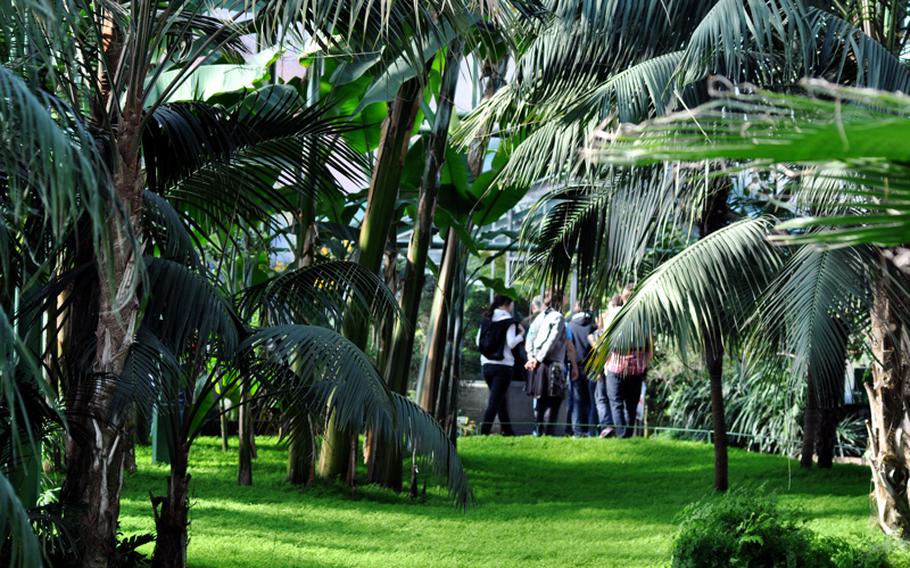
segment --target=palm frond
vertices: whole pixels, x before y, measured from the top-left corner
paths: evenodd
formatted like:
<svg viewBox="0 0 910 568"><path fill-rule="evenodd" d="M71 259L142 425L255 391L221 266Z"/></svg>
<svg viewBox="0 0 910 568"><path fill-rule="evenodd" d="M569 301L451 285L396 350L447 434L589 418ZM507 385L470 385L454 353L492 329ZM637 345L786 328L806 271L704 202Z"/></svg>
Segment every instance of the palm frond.
<svg viewBox="0 0 910 568"><path fill-rule="evenodd" d="M736 82L745 81L766 85L792 82L810 73L807 66L815 41L807 24L807 15L803 2L788 0L718 0L704 17L689 37L679 69L679 80L685 83L696 81L710 74L722 74Z"/></svg>
<svg viewBox="0 0 910 568"><path fill-rule="evenodd" d="M699 240L662 264L637 285L631 298L617 315L596 347L592 365L597 368L603 365L610 350L624 352L643 345L654 333L674 337L681 351L685 352L693 344L698 348L719 329L729 329L738 325L774 274L780 263L779 253L766 239L774 224L771 219L763 217L738 221Z"/></svg>
<svg viewBox="0 0 910 568"><path fill-rule="evenodd" d="M754 315L746 325L751 328L749 351L756 355L775 356L776 349L790 359L791 380L803 382L808 375L813 377L822 396L828 401L841 394L847 336L856 319L864 317L868 312L869 281L867 251L856 249L821 250L810 245L799 248L784 264L779 275L763 294Z"/></svg>
<svg viewBox="0 0 910 568"><path fill-rule="evenodd" d="M200 257L198 252L202 247L193 234L187 229L181 216L166 199L151 191L146 191L143 195L144 202L143 213L145 217L145 233L152 243L157 246L161 257L197 268L200 264Z"/></svg>
<svg viewBox="0 0 910 568"><path fill-rule="evenodd" d="M0 196L5 204L0 223L19 225L39 206L50 233L59 241L84 211L96 222L92 230L97 237L102 228L101 199L107 197L98 189L105 174L95 153L94 142L75 114L60 101L47 93L34 89L5 66L0 66L0 116L5 117L0 123Z"/></svg>
<svg viewBox="0 0 910 568"><path fill-rule="evenodd" d="M848 81L857 86L893 91L910 92L910 70L897 54L893 53L851 23L833 13L815 8L810 8L808 12L808 23L814 37L819 38L819 48L813 76L826 78L831 81L838 82Z"/></svg>
<svg viewBox="0 0 910 568"><path fill-rule="evenodd" d="M346 312L353 311L365 321L372 321L377 327L389 319L399 317L399 308L394 296L380 276L354 262L332 261L284 272L262 284L245 289L241 295L239 310L248 321L257 311L260 318L271 325L281 325L299 323L339 328Z"/></svg>
<svg viewBox="0 0 910 568"><path fill-rule="evenodd" d="M838 194L852 199L853 212L833 216L800 218L783 224L780 229L799 230L816 227L827 227L833 230L795 234L790 240L820 242L844 245L867 243L888 246L903 244L910 239L910 171L904 164L910 159L909 128L906 118L910 113L910 96L865 89L841 87L818 81L809 81L804 84L814 97L765 93L725 98L686 113L681 113L613 133L603 133L586 154L594 162L619 164L649 164L666 160L722 159L761 164L780 163L802 163L810 169L798 173L812 186L822 185L829 188L814 197ZM845 205L834 203L836 210Z"/></svg>
<svg viewBox="0 0 910 568"><path fill-rule="evenodd" d="M142 325L163 343L179 354L193 347L202 356L210 348L217 346L220 353L231 354L237 350L240 342L238 318L215 285L204 276L177 262L159 258L147 258L148 287L146 291L148 299L144 309Z"/></svg>
<svg viewBox="0 0 910 568"><path fill-rule="evenodd" d="M544 195L531 209L523 224L519 241L527 250L527 265L534 268L541 278L556 285L565 282L573 268L577 275L580 295L595 298L618 282L633 280L645 257L646 247L651 246L664 227L672 222L673 217L680 212L681 186L661 168L643 168L635 170L615 169L609 175L590 182L579 181L558 186Z"/></svg>
<svg viewBox="0 0 910 568"><path fill-rule="evenodd" d="M306 408L323 417L332 416L337 428L351 432L370 431L394 444L410 443L446 477L450 493L459 504L465 504L472 498L464 471L452 445L437 423L407 398L393 395L367 356L351 342L333 330L316 326L284 325L259 330L242 343L250 369L275 396L280 396L288 408Z"/></svg>
<svg viewBox="0 0 910 568"><path fill-rule="evenodd" d="M196 103L173 103L157 108L144 133L143 144L150 189L166 198L183 217L206 234L217 229L229 235L236 226L255 227L263 224L274 232L280 230L275 212L296 210L295 192L315 195L336 189L341 180L360 181L365 170L363 157L347 145L341 135L355 127L343 119L329 116L330 106L325 103L308 108L294 88L275 86L253 92L230 109Z"/></svg>
<svg viewBox="0 0 910 568"><path fill-rule="evenodd" d="M36 568L43 565L43 559L40 546L27 512L19 500L14 489L4 474L0 473L0 549L8 555L9 567L14 568Z"/></svg>

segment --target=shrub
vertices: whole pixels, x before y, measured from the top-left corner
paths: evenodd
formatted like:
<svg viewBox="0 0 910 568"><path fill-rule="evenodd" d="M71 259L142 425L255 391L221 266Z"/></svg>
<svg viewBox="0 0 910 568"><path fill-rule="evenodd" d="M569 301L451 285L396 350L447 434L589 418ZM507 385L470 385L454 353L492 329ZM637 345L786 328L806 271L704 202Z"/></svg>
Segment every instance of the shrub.
<svg viewBox="0 0 910 568"><path fill-rule="evenodd" d="M820 537L802 525L793 513L779 509L773 497L759 497L740 492L733 492L724 496L707 499L688 506L680 515L680 529L673 543L672 568L772 567L827 568L890 568L906 565L895 555L892 559L890 547L886 542L866 540L855 542L833 537Z"/></svg>

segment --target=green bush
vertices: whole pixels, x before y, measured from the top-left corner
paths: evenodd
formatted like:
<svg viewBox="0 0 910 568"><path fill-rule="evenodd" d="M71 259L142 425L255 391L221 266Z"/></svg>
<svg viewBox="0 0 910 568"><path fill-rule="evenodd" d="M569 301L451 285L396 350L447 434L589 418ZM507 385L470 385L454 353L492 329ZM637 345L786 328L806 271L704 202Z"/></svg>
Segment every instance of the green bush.
<svg viewBox="0 0 910 568"><path fill-rule="evenodd" d="M779 509L773 498L751 496L740 491L723 496L707 499L688 506L680 515L680 529L673 543L672 568L780 567L807 568L893 568L906 565L906 555L902 556L884 541L861 540L856 542L832 537L819 537L802 525L793 513Z"/></svg>

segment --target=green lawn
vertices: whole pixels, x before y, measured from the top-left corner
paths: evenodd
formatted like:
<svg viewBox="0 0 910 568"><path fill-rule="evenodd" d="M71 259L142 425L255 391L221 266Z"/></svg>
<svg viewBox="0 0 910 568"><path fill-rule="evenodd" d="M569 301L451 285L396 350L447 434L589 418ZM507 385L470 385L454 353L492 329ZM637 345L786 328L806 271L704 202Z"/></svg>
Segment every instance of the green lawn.
<svg viewBox="0 0 910 568"><path fill-rule="evenodd" d="M707 494L712 482L712 449L704 444L663 440L601 440L597 439L472 437L460 440L460 447L479 505L465 513L455 510L441 492L434 491L425 502L411 503L407 498L364 486L353 497L338 485L299 490L283 482L286 452L272 439L260 439L253 487L236 486L236 452L222 453L215 439L201 439L192 455L190 566L203 567L264 566L273 567L322 566L654 566L666 562L675 527L673 518L684 505ZM814 530L830 535L877 534L871 519L869 470L840 464L831 471L802 472L793 462L780 457L733 451L730 458L732 484L777 493L781 504L798 508ZM148 491L164 492L166 467L150 465L148 451L139 453L139 472L125 481L121 529L128 534L152 528Z"/></svg>

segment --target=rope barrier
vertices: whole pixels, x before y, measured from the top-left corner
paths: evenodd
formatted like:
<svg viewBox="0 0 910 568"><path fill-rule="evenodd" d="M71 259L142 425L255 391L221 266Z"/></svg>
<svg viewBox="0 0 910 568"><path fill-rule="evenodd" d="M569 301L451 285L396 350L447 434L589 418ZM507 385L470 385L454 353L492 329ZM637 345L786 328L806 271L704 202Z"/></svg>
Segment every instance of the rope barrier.
<svg viewBox="0 0 910 568"><path fill-rule="evenodd" d="M701 434L705 435L710 443L714 433L714 429L686 428L682 427L658 426L636 424L623 427L633 429L636 433L646 431L656 431ZM727 432L727 437L745 438L750 440L772 441L783 447L787 445L799 446L800 442L767 435L759 435L737 432ZM843 457L845 450L862 454L866 449L848 444L836 444L835 448L840 450ZM598 424L579 424L579 428L600 430L604 428L624 428L614 425L602 427ZM541 426L568 427L574 427L573 423L563 422L542 422ZM510 426L537 426L537 422L521 421L509 421Z"/></svg>

